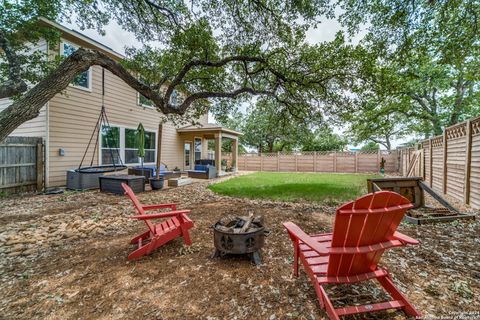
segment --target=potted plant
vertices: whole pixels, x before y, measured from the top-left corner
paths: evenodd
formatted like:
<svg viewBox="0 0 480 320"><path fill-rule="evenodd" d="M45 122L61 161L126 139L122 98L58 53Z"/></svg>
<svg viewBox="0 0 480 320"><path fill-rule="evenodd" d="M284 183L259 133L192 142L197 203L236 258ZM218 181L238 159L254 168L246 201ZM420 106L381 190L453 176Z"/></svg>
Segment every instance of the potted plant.
<svg viewBox="0 0 480 320"><path fill-rule="evenodd" d="M159 130L157 146L157 151L158 149L157 155L155 172L155 176L150 178L149 180L152 190L159 190L163 188L164 184L164 175L160 174L161 166L161 143L162 131L163 127L161 123L159 126Z"/></svg>
<svg viewBox="0 0 480 320"><path fill-rule="evenodd" d="M383 176L385 172L385 165L386 161L382 156L380 163L380 172Z"/></svg>
<svg viewBox="0 0 480 320"><path fill-rule="evenodd" d="M221 162L221 167L222 171L226 171L227 164L227 160L226 159L222 159Z"/></svg>

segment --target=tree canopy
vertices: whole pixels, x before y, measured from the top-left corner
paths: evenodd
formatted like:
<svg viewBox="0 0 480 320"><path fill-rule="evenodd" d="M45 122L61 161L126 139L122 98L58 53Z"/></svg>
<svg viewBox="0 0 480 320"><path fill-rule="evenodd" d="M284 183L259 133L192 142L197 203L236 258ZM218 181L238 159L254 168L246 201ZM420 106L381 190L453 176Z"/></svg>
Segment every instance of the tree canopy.
<svg viewBox="0 0 480 320"><path fill-rule="evenodd" d="M363 23L366 28L366 35L361 43L369 53L367 68L363 69L363 78L367 79L360 90L360 97L367 106L367 113L372 110L371 104L376 103L376 113L383 118L378 122L386 124L393 122L411 125L410 129L426 136L441 134L443 128L480 113L479 93L480 61L479 51L480 45L478 17L480 13L480 4L477 0L455 1L422 1L378 0L361 2L350 0L342 1L344 12L340 19L351 33L355 33ZM383 133L372 129L372 138ZM392 128L382 127L382 130L397 131Z"/></svg>
<svg viewBox="0 0 480 320"><path fill-rule="evenodd" d="M0 43L3 57L0 68L0 98L15 98L14 102L0 113L1 140L20 124L35 117L43 105L56 94L64 90L76 75L94 65L99 65L112 72L151 101L161 113L176 121L191 121L209 109L213 112L222 113L230 110L232 104L239 103L248 95L268 96L284 106L289 113L306 114L318 112L323 103L342 101L340 89L346 87L352 78L348 68L343 68L351 55L342 53L347 48L340 37L335 43L310 46L305 41L305 30L319 23L319 17L333 17L333 7L327 0L299 1L238 1L226 0L222 1L200 0L191 2L151 0L131 1L106 0L64 1L16 1L4 0L0 12ZM123 29L133 33L143 46L127 49L127 59L119 63L97 51L80 49L65 59L59 57L55 61L46 63L40 53L30 54L25 47L43 38L48 39L50 45L59 40L59 32L50 27L38 25L39 16L59 22L73 20L81 29L94 28L103 33L105 25L110 21L116 21ZM173 103L171 97L175 90L183 93L179 102Z"/></svg>

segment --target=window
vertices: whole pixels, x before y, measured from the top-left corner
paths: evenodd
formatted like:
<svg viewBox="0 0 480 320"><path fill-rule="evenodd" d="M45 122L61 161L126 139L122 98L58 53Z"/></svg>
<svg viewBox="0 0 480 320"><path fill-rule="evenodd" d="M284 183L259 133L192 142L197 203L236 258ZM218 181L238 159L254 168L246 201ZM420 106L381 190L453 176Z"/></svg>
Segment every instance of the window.
<svg viewBox="0 0 480 320"><path fill-rule="evenodd" d="M101 164L113 164L112 159L115 159L115 164L120 164L120 158L122 162L126 164L137 164L141 162L137 154L138 149L137 140L137 130L135 129L116 127L103 127L101 134ZM144 163L155 163L156 140L156 136L155 132L145 131L145 154Z"/></svg>
<svg viewBox="0 0 480 320"><path fill-rule="evenodd" d="M112 163L118 164L121 162L119 158L120 156L120 128L116 127L107 127L103 126L101 133L101 163L104 164L114 164ZM115 159L115 161L112 160Z"/></svg>
<svg viewBox="0 0 480 320"><path fill-rule="evenodd" d="M153 107L153 102L149 99L142 95L143 94L138 93L138 98L139 96L138 103L139 105L145 107Z"/></svg>
<svg viewBox="0 0 480 320"><path fill-rule="evenodd" d="M190 168L190 164L191 148L191 143L189 142L185 142L184 145L184 163L185 169L186 169Z"/></svg>
<svg viewBox="0 0 480 320"><path fill-rule="evenodd" d="M72 83L73 86L86 89L91 91L91 68L87 70L76 76ZM63 56L66 57L70 56L74 52L79 49L79 47L67 42L62 42L61 45L61 51Z"/></svg>
<svg viewBox="0 0 480 320"><path fill-rule="evenodd" d="M179 103L179 99L177 90L173 90L170 96L170 101L169 101L172 106L177 106Z"/></svg>
<svg viewBox="0 0 480 320"><path fill-rule="evenodd" d="M139 158L137 154L138 150L137 137L137 130L131 129L125 129L125 164L140 163ZM144 143L145 153L144 162L146 163L155 162L155 133L151 132L145 131L145 145Z"/></svg>
<svg viewBox="0 0 480 320"><path fill-rule="evenodd" d="M196 161L201 159L202 145L202 139L200 138L195 138L194 141L195 160Z"/></svg>

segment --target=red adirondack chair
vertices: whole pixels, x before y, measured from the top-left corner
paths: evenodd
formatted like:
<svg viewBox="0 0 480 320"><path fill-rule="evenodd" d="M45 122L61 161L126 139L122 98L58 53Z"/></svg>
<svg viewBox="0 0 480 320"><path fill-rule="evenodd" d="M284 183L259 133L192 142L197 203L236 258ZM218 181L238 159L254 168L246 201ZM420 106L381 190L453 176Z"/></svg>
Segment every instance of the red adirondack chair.
<svg viewBox="0 0 480 320"><path fill-rule="evenodd" d="M299 257L308 275L314 286L321 308L325 309L330 319L340 319L340 316L390 309L402 309L408 316L420 317L420 313L411 305L407 299L395 286L386 269L378 267L378 263L384 251L389 248L419 243L418 241L396 231L405 213L412 205L406 198L396 193L388 191L382 191L363 196L355 201L343 205L337 209L334 226L332 233L308 235L292 222L286 222L284 225L294 243L294 275L298 277L298 263ZM335 308L321 285L328 284L342 284L366 281L372 279L376 279L394 300L366 305Z"/></svg>
<svg viewBox="0 0 480 320"><path fill-rule="evenodd" d="M149 229L131 240L131 244L137 244L138 248L128 255L128 260L133 260L141 258L142 256L150 254L153 250L178 237L183 237L185 244L192 245L188 230L193 227L193 221L186 216L191 210L176 210L176 204L142 205L139 201L130 187L122 182L125 193L131 200L139 215L131 217L132 219L143 220ZM163 209L169 207L172 211L150 214L146 214L145 211ZM170 218L156 225L150 221L151 219Z"/></svg>

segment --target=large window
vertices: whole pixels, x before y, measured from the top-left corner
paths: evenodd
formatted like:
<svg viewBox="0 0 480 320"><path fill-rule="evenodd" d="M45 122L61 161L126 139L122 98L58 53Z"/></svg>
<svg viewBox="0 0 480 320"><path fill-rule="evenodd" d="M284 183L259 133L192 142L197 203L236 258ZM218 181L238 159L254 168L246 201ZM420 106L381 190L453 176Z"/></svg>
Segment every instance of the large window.
<svg viewBox="0 0 480 320"><path fill-rule="evenodd" d="M91 68L88 69L88 70L81 73L76 76L72 82L73 86L85 89L91 90ZM61 45L61 52L64 57L68 57L69 56L77 50L79 49L79 47L67 42L62 42Z"/></svg>
<svg viewBox="0 0 480 320"><path fill-rule="evenodd" d="M129 164L133 163L137 163L140 161L137 154L138 150L137 137L137 130L131 129L125 129L125 163ZM155 162L155 133L151 132L145 131L145 142L144 146L145 150L145 155L144 162L146 163Z"/></svg>
<svg viewBox="0 0 480 320"><path fill-rule="evenodd" d="M120 128L116 127L102 127L101 136L101 163L104 164L114 164L112 163L118 164L121 162L119 158L120 154Z"/></svg>
<svg viewBox="0 0 480 320"><path fill-rule="evenodd" d="M194 153L195 159L195 161L201 159L202 145L202 139L200 138L195 138L194 141L194 147L195 155Z"/></svg>
<svg viewBox="0 0 480 320"><path fill-rule="evenodd" d="M138 150L137 137L137 130L128 128L116 127L103 127L101 134L101 164L113 164L112 159L115 159L116 164L120 163L120 158L124 164L138 164L140 160L137 154ZM154 163L155 159L156 137L155 132L145 131L145 154L144 163Z"/></svg>
<svg viewBox="0 0 480 320"><path fill-rule="evenodd" d="M190 169L190 165L191 151L191 142L185 142L184 145L184 168L186 169Z"/></svg>

